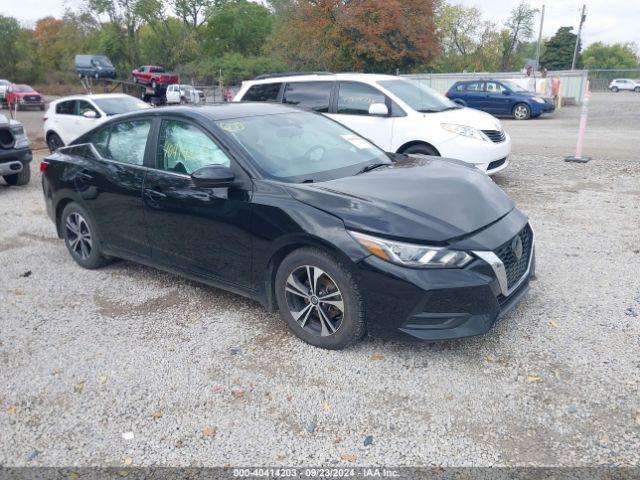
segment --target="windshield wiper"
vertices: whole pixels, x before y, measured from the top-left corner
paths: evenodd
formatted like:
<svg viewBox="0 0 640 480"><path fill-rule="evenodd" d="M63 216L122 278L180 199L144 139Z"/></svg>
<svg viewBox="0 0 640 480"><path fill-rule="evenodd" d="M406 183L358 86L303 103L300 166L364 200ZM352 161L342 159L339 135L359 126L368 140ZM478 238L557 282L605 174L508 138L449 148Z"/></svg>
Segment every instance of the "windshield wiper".
<svg viewBox="0 0 640 480"><path fill-rule="evenodd" d="M366 166L356 173L356 175L362 174L370 171L383 166L387 166L391 164L389 163L383 162L379 162L377 163L373 163Z"/></svg>
<svg viewBox="0 0 640 480"><path fill-rule="evenodd" d="M442 110L426 109L419 109L418 112L423 113L436 113L441 111Z"/></svg>

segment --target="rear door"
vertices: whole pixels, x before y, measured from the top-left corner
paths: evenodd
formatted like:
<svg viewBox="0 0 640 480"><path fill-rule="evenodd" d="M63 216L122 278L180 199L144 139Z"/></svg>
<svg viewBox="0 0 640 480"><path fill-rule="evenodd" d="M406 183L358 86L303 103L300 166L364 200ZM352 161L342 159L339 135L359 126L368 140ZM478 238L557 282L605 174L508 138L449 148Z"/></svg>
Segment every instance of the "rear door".
<svg viewBox="0 0 640 480"><path fill-rule="evenodd" d="M487 106L486 105L486 96L485 89L483 81L476 81L467 83L465 89L465 94L464 98L466 103L468 107L484 110Z"/></svg>
<svg viewBox="0 0 640 480"><path fill-rule="evenodd" d="M336 90L334 106L328 116L350 128L369 140L385 151L392 151L392 134L395 121L392 115L386 117L369 115L369 105L376 103L386 104L390 113L394 110L390 99L382 92L370 85L358 82L348 81L343 81L338 83Z"/></svg>
<svg viewBox="0 0 640 480"><path fill-rule="evenodd" d="M145 174L147 169L144 165L152 122L152 118L141 118L108 125L98 130L87 139L95 148L101 157L74 172L74 183L83 200L85 206L97 223L102 240L117 253L121 252L126 256L149 258L151 251L146 233L142 197L142 190Z"/></svg>
<svg viewBox="0 0 640 480"><path fill-rule="evenodd" d="M194 186L190 174L206 165L224 165L233 169L238 180L243 179L243 173L232 157L211 134L201 127L183 118L164 118L160 124L155 155L155 168L149 170L145 179L144 190L145 217L154 261L174 269L240 286L248 286L250 282L252 242L250 232L250 182L246 182L247 187L204 188Z"/></svg>

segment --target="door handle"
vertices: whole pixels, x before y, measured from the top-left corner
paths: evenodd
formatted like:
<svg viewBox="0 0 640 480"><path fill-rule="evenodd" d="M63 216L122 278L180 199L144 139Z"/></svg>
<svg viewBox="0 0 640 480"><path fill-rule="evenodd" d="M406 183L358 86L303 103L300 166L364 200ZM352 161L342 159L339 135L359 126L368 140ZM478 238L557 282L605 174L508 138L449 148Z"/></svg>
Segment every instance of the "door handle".
<svg viewBox="0 0 640 480"><path fill-rule="evenodd" d="M158 190L148 188L146 189L145 190L145 194L152 199L156 199L165 198L168 196L166 194Z"/></svg>
<svg viewBox="0 0 640 480"><path fill-rule="evenodd" d="M76 173L76 176L82 179L87 180L93 180L93 176L85 171L84 170Z"/></svg>

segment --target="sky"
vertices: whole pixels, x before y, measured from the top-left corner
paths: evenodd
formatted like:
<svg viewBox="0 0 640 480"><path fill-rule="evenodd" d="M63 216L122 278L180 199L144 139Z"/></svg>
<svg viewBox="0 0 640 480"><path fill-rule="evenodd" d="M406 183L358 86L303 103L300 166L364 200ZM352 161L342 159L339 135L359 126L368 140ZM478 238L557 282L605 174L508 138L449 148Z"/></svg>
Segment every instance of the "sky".
<svg viewBox="0 0 640 480"><path fill-rule="evenodd" d="M635 42L640 45L640 1L634 0L529 0L532 7L540 8L544 3L546 6L543 36L550 37L561 26L573 26L577 30L580 9L583 3L587 3L587 18L583 31L583 45L587 46L597 40L606 43L627 42ZM79 0L0 0L0 14L16 17L26 26L30 26L39 18L49 15L61 17L66 7L78 6ZM478 7L483 13L485 18L500 24L508 17L509 12L520 0L448 0L452 3ZM539 24L539 15L535 21Z"/></svg>

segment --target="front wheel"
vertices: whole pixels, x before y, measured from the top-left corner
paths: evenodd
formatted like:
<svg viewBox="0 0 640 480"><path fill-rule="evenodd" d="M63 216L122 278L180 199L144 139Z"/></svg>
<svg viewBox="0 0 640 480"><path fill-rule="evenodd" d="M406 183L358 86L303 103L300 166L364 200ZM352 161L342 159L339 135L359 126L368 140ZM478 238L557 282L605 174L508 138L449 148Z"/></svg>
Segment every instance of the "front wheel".
<svg viewBox="0 0 640 480"><path fill-rule="evenodd" d="M640 93L640 86L638 86L634 88L634 90L636 93Z"/></svg>
<svg viewBox="0 0 640 480"><path fill-rule="evenodd" d="M361 339L365 332L364 308L356 281L346 267L334 257L325 251L317 248L301 248L288 255L283 261L277 271L275 282L275 291L280 314L294 334L306 342L314 346L327 349L343 349Z"/></svg>
<svg viewBox="0 0 640 480"><path fill-rule="evenodd" d="M530 118L531 114L531 110L529 106L525 104L521 103L514 106L513 111L513 115L516 120L525 120Z"/></svg>
<svg viewBox="0 0 640 480"><path fill-rule="evenodd" d="M96 228L87 211L77 203L73 202L67 205L64 209L60 220L65 244L74 261L84 268L91 269L98 268L110 262L109 260L101 254L99 247L100 241Z"/></svg>
<svg viewBox="0 0 640 480"><path fill-rule="evenodd" d="M427 144L417 144L411 146L407 148L404 151L400 152L407 155L416 154L431 156L440 156L435 148Z"/></svg>
<svg viewBox="0 0 640 480"><path fill-rule="evenodd" d="M3 177L9 186L22 186L28 184L30 180L31 175L30 166L29 164L25 164L20 172L16 174L8 175Z"/></svg>

